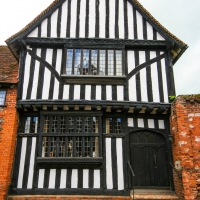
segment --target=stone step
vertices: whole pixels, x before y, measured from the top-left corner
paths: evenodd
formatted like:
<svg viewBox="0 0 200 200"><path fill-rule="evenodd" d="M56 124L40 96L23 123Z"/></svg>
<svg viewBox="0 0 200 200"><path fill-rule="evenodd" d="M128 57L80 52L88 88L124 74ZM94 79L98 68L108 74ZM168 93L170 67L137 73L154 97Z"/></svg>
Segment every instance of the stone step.
<svg viewBox="0 0 200 200"><path fill-rule="evenodd" d="M133 191L131 191L131 195L130 195L132 199L137 200L147 200L145 199L152 200L157 200L155 199L164 200L177 200L179 199L174 192L170 190L160 189L136 189L134 190L134 194L133 196Z"/></svg>

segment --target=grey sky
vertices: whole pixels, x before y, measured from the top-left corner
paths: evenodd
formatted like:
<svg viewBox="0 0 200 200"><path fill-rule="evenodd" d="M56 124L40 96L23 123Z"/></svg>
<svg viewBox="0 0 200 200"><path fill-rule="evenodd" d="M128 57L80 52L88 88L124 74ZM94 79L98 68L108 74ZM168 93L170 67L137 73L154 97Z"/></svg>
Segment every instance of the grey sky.
<svg viewBox="0 0 200 200"><path fill-rule="evenodd" d="M138 0L159 22L180 39L187 43L189 47L186 51L174 66L174 70L176 89L177 94L189 94L200 93L200 28L200 24L198 20L200 19L200 0ZM8 1L2 0L0 4L0 44L5 44L4 41L9 37L21 29L32 20L54 0L6 0Z"/></svg>
<svg viewBox="0 0 200 200"><path fill-rule="evenodd" d="M138 0L155 18L171 32L188 45L189 47L177 62L174 66L174 73L175 77L176 91L177 95L180 94L191 94L200 93L200 22L199 24L200 14L199 10L200 8L200 0L142 0Z"/></svg>

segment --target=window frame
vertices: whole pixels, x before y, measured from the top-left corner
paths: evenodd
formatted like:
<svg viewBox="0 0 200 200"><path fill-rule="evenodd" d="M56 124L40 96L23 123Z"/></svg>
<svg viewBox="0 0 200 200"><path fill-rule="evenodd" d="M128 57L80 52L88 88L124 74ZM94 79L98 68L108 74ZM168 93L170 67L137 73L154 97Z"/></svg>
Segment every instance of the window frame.
<svg viewBox="0 0 200 200"><path fill-rule="evenodd" d="M105 135L107 137L124 137L126 134L126 122L124 117L122 113L121 114L121 115L117 113L117 114L112 113L108 114L108 112L105 116L104 114L103 121L103 135ZM115 124L115 119L116 121L119 117L121 119L120 130L116 129ZM110 119L108 118L112 118L112 124L110 128L110 124L109 122L109 126L108 128L107 119ZM114 131L115 132L110 132L110 130ZM107 130L109 129L109 134Z"/></svg>
<svg viewBox="0 0 200 200"><path fill-rule="evenodd" d="M0 96L0 107L5 107L6 105L6 101L7 91L4 89L0 89L0 92L5 92L4 95L5 96L2 96L4 98L1 98L1 95ZM2 101L4 103L1 104Z"/></svg>
<svg viewBox="0 0 200 200"><path fill-rule="evenodd" d="M106 131L105 131L107 135L111 134L115 134L118 135L122 134L123 130L122 132L122 117L115 117L111 116L113 117L106 117L105 120L106 127ZM118 122L119 118L121 122L120 123Z"/></svg>
<svg viewBox="0 0 200 200"><path fill-rule="evenodd" d="M126 80L125 67L125 45L117 45L117 43L113 45L109 44L110 45L101 45L89 44L87 45L74 43L70 44L66 44L64 45L63 54L63 63L61 77L63 81L64 84L101 84L105 85L109 84L116 85L125 85ZM114 50L115 53L118 49L122 51L122 75L95 75L90 74L86 75L67 75L66 72L67 53L67 49L73 49L74 52L77 49L87 49L91 52L93 50L98 50L98 51L102 50L106 50L106 51L110 50ZM114 58L114 73L116 74L116 53L113 54ZM98 63L99 63L100 55L99 52L97 56ZM89 56L89 62L91 62L91 53ZM98 64L97 69L98 73L99 68L99 64ZM83 62L83 60L81 57L81 62ZM105 61L107 64L107 57ZM74 71L73 68L72 66L72 71ZM74 63L75 59L73 59ZM107 68L106 66L105 71ZM75 56L72 57L75 58ZM90 67L89 70L90 72Z"/></svg>
<svg viewBox="0 0 200 200"><path fill-rule="evenodd" d="M20 124L18 128L18 136L23 137L28 137L26 136L34 137L38 137L39 131L40 116L39 113L35 112L30 113L29 111L28 113L24 113L22 114L21 112L20 116L21 115L20 117L21 121L20 119ZM29 130L27 133L26 128L26 120L27 118L31 118L29 129ZM37 118L37 125L35 124L36 125L35 128L36 128L35 131L36 132L30 131L33 130L34 125L32 120L33 118Z"/></svg>
<svg viewBox="0 0 200 200"><path fill-rule="evenodd" d="M67 112L61 111L57 112L53 111L42 111L40 114L40 127L38 137L38 143L37 164L41 167L46 167L51 166L62 167L67 165L67 167L75 166L75 165L82 168L87 167L88 169L88 164L90 164L94 167L100 167L103 161L102 152L102 112L89 112L91 111L85 112L79 112L81 111L73 112ZM69 157L65 156L61 157L57 156L57 155L53 157L44 157L42 156L43 146L43 136L48 137L88 137L98 137L98 153L99 153L98 157ZM76 117L98 117L98 133L84 134L80 133L73 136L73 133L62 133L64 134L50 133L44 134L42 131L44 123L44 116L55 116ZM81 149L86 147L85 146L81 146ZM75 141L72 142L77 142L74 138ZM56 146L56 148L60 148L58 147Z"/></svg>

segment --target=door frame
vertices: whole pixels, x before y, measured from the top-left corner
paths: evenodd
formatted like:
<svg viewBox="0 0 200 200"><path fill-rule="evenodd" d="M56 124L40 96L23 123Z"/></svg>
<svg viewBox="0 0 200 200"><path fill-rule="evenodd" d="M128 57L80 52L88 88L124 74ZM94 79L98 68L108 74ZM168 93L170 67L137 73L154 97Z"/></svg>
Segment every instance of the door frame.
<svg viewBox="0 0 200 200"><path fill-rule="evenodd" d="M124 139L125 144L129 144L124 146L126 147L125 154L126 152L125 159L125 163L127 163L126 168L127 170L126 175L127 185L129 189L133 189L132 184L131 186L131 182L132 176L131 171L128 165L128 160L130 163L130 134L134 132L141 131L148 131L160 134L165 138L166 150L167 156L167 160L169 176L169 188L174 191L174 187L173 174L172 168L170 164L171 163L173 163L173 159L172 152L171 144L169 138L169 133L170 135L169 129L169 125L163 130L153 130L146 128L140 128L128 127L126 136L125 137L125 141Z"/></svg>

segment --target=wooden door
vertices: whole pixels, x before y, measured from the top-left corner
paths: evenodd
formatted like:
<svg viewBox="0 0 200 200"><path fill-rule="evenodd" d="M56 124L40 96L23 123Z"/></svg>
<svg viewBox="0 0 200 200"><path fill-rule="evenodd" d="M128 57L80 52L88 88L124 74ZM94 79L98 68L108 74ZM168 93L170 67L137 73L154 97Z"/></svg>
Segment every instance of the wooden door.
<svg viewBox="0 0 200 200"><path fill-rule="evenodd" d="M169 187L169 181L168 162L165 139L161 134L153 132L147 131L138 131L130 134L130 162L132 167L135 174L135 177L131 179L132 185L134 188L136 186L141 187Z"/></svg>

